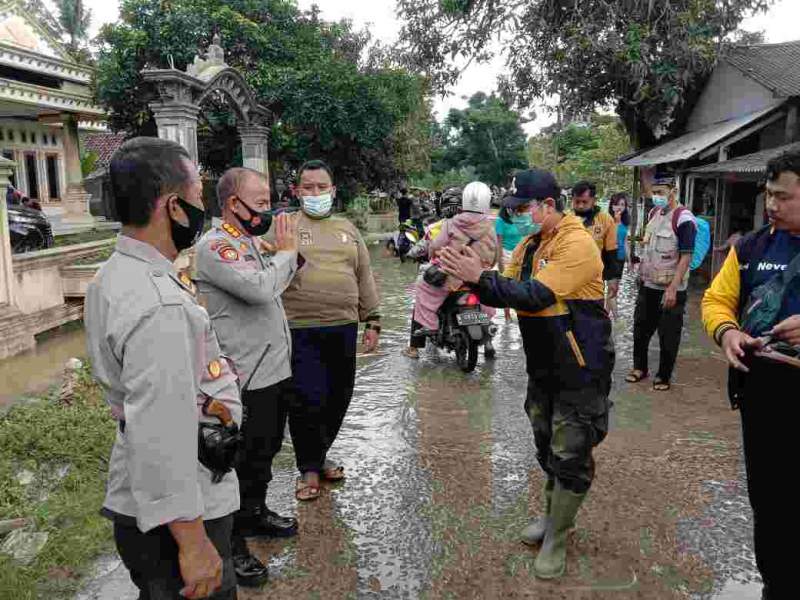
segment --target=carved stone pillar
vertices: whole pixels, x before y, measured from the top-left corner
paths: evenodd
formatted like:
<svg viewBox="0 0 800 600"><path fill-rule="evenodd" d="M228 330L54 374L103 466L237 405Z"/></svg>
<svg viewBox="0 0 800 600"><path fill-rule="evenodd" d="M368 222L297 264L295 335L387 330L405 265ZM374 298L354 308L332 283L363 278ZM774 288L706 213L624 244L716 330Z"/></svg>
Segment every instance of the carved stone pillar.
<svg viewBox="0 0 800 600"><path fill-rule="evenodd" d="M174 141L182 145L189 153L194 162L198 163L197 132L198 116L200 107L190 104L178 102L159 101L150 104L158 130L158 137Z"/></svg>
<svg viewBox="0 0 800 600"><path fill-rule="evenodd" d="M269 175L268 160L268 150L269 128L262 125L240 125L238 129L241 140L243 162L243 166L260 172L268 176Z"/></svg>
<svg viewBox="0 0 800 600"><path fill-rule="evenodd" d="M73 223L89 223L94 220L90 213L89 206L91 195L84 189L81 167L77 116L65 113L62 117L63 127L63 142L66 177L64 199L64 214L63 221Z"/></svg>
<svg viewBox="0 0 800 600"><path fill-rule="evenodd" d="M13 279L10 236L5 198L0 198L0 306L7 304L13 304ZM5 158L0 157L0 188L4 196L9 180L9 176L12 174L15 163Z"/></svg>

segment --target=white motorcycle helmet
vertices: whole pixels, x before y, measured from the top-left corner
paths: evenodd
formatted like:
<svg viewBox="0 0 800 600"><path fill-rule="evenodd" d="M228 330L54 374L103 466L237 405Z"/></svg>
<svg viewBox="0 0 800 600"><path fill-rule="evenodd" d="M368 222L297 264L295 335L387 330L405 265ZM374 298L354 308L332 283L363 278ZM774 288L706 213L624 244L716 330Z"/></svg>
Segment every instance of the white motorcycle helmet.
<svg viewBox="0 0 800 600"><path fill-rule="evenodd" d="M468 184L464 189L462 195L462 211L482 214L486 214L490 212L492 194L489 186L481 182L475 182Z"/></svg>

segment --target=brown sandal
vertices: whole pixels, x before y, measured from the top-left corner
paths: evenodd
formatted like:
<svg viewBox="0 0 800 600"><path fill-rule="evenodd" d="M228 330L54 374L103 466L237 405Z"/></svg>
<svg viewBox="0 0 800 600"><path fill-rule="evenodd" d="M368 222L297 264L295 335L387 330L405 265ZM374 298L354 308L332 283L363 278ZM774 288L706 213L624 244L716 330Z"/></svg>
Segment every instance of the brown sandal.
<svg viewBox="0 0 800 600"><path fill-rule="evenodd" d="M331 482L340 481L345 478L345 470L343 466L334 466L330 467L324 467L320 474L322 478L326 480Z"/></svg>
<svg viewBox="0 0 800 600"><path fill-rule="evenodd" d="M312 501L318 499L320 495L320 488L318 484L316 485L310 483L301 478L297 478L295 496L298 501Z"/></svg>
<svg viewBox="0 0 800 600"><path fill-rule="evenodd" d="M639 370L638 369L634 369L626 376L625 381L628 383L638 383L642 381L648 377L648 372Z"/></svg>

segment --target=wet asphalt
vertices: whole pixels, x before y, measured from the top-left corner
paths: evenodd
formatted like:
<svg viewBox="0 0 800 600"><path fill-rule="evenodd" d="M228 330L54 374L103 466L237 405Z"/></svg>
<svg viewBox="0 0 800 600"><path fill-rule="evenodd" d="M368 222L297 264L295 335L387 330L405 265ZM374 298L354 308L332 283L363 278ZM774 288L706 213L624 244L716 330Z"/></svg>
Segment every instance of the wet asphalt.
<svg viewBox="0 0 800 600"><path fill-rule="evenodd" d="M466 376L456 368L453 357L427 349L418 362L404 357L416 267L386 256L377 245L372 251L375 272L382 293L383 335L379 355L359 359L355 395L342 430L329 456L343 463L348 477L344 483L327 488L319 502L297 506L293 496L295 472L289 440L276 461L275 476L268 493L268 505L281 513L299 515L302 533L296 540L251 544L258 555L270 564L272 581L264 590L240 592L242 598L449 598L538 597L581 598L615 588L615 597L756 600L760 595L752 548L751 520L733 415L719 409L726 435L709 437L711 447L722 443L729 467L693 481L703 498L684 513L678 507L665 523L668 551L654 563L644 547L618 559L625 564L619 586L603 586L579 573L587 585L574 592L556 587L535 588L528 568L534 554L516 542L517 533L537 504L528 498L541 485L530 426L522 407L527 383L518 326L498 313L497 360L481 359L475 372ZM631 356L634 281L626 277L619 302L621 315L614 328L618 354L611 436L649 435L681 440L681 413L662 408L663 400L646 393L631 393L622 381ZM679 369L690 372L692 361L712 374L678 392L689 402L696 393L712 406L723 403L722 368L703 366L713 350L703 336L695 310L688 317ZM122 569L110 557L99 565L101 571L80 598L135 598ZM591 529L597 521L591 517L585 531L578 530L579 543L598 546L587 554L596 561L603 556L603 536ZM680 576L683 560L696 564L703 577ZM598 479L614 479L598 458ZM497 587L480 582L509 579ZM614 444L603 453L616 460ZM698 453L706 451L706 445L696 443Z"/></svg>

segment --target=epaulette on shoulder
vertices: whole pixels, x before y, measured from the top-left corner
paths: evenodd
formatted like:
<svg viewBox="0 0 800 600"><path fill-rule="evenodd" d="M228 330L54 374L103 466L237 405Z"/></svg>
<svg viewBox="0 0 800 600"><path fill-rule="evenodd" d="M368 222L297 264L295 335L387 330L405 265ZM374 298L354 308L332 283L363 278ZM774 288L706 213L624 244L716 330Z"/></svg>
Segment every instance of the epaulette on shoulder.
<svg viewBox="0 0 800 600"><path fill-rule="evenodd" d="M184 292L178 283L172 279L169 274L162 269L157 268L150 271L148 274L158 294L161 305L182 305L184 300L183 296Z"/></svg>

